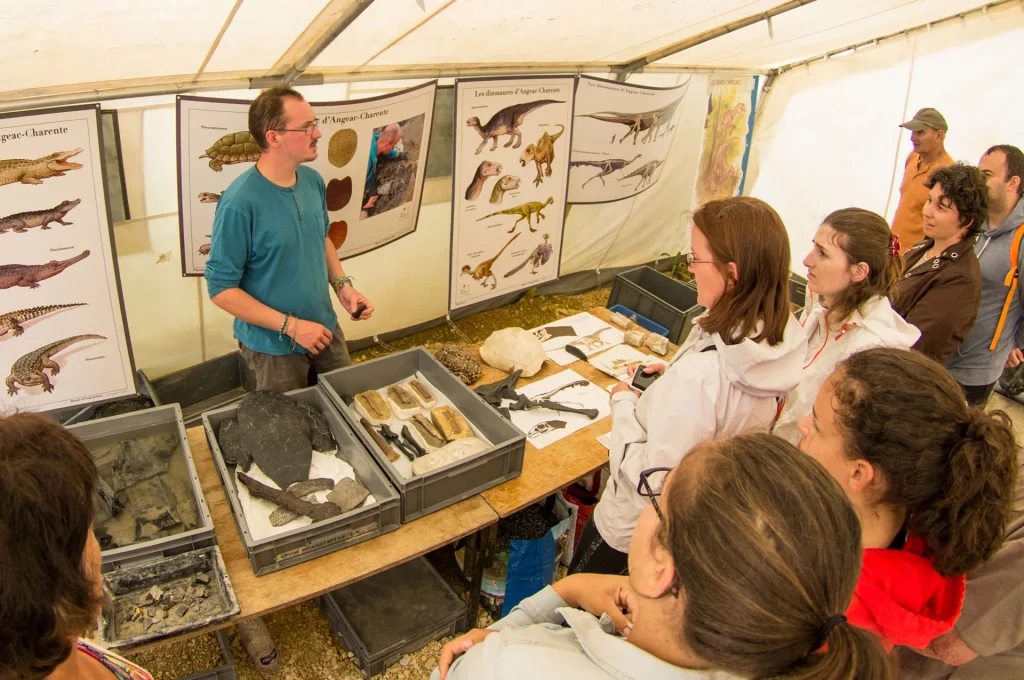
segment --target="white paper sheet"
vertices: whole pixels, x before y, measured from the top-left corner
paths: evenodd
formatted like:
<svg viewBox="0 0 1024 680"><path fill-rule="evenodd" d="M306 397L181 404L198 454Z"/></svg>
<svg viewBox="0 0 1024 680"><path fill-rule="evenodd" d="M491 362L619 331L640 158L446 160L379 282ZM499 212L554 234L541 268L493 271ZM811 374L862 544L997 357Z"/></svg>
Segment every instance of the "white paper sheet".
<svg viewBox="0 0 1024 680"><path fill-rule="evenodd" d="M597 417L592 420L581 414L556 412L548 409L539 408L527 411L511 411L512 422L526 434L529 442L538 448L542 448L559 440L609 415L610 411L608 394L601 388L589 382L586 386L575 387L563 390L548 399L576 408L592 408L598 411ZM585 379L573 370L565 370L557 374L531 384L518 392L531 398L576 381Z"/></svg>
<svg viewBox="0 0 1024 680"><path fill-rule="evenodd" d="M614 347L594 357L590 358L589 362L594 367L619 381L629 380L628 367L632 365L641 365L654 360L654 358L630 346L622 344Z"/></svg>
<svg viewBox="0 0 1024 680"><path fill-rule="evenodd" d="M549 359L561 366L567 366L578 359L563 349L566 345L579 339L601 331L599 338L590 340L589 347L585 345L580 347L588 357L624 342L624 332L609 322L606 322L587 312L583 312L530 330L542 340L542 345L547 353ZM543 328L571 326L575 335L552 337L544 341L545 334Z"/></svg>

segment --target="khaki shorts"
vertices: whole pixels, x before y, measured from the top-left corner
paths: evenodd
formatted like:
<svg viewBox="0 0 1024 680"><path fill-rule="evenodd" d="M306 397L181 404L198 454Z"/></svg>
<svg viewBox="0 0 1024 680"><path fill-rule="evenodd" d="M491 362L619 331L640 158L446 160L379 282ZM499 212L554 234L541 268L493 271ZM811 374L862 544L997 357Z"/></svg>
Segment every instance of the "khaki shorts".
<svg viewBox="0 0 1024 680"><path fill-rule="evenodd" d="M255 376L258 390L268 390L281 393L310 386L309 375L311 369L318 375L352 364L350 358L343 332L340 326L335 326L331 344L317 355L296 352L285 355L272 355L254 351L239 343L240 353Z"/></svg>

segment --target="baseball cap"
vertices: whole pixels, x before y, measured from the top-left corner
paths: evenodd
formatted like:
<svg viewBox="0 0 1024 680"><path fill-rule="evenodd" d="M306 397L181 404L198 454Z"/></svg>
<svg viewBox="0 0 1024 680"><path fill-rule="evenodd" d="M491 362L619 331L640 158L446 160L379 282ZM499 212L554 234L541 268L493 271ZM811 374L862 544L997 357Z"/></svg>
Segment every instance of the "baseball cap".
<svg viewBox="0 0 1024 680"><path fill-rule="evenodd" d="M914 131L920 131L926 127L943 131L948 131L948 125L944 117L935 108L923 108L916 113L912 119L899 126Z"/></svg>

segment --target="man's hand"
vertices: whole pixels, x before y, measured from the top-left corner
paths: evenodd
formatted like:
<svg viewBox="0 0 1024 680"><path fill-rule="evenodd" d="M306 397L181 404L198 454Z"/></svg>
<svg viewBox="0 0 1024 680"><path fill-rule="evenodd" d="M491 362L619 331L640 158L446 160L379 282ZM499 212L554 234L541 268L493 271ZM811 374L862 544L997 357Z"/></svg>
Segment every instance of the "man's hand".
<svg viewBox="0 0 1024 680"><path fill-rule="evenodd" d="M481 642L489 635L499 631L484 629L472 629L472 630L446 644L442 649L438 664L438 669L441 680L445 680L447 673L455 659L465 653L473 646Z"/></svg>
<svg viewBox="0 0 1024 680"><path fill-rule="evenodd" d="M290 322L289 326L293 328L292 336L295 341L315 356L321 351L330 345L333 336L331 331L318 323L299 319L295 319L294 327Z"/></svg>
<svg viewBox="0 0 1024 680"><path fill-rule="evenodd" d="M1005 367L1014 368L1024 362L1024 352L1020 349L1015 349L1011 351L1005 364Z"/></svg>
<svg viewBox="0 0 1024 680"><path fill-rule="evenodd" d="M339 300L344 309L348 312L350 316L357 310L360 305L365 305L365 308L357 320L366 320L370 318L375 308L369 300L350 285L343 287L338 296Z"/></svg>
<svg viewBox="0 0 1024 680"><path fill-rule="evenodd" d="M633 599L626 576L581 573L568 576L556 582L553 587L557 594L571 606L583 609L598 618L603 614L608 614L616 628L622 635L628 636L632 623Z"/></svg>

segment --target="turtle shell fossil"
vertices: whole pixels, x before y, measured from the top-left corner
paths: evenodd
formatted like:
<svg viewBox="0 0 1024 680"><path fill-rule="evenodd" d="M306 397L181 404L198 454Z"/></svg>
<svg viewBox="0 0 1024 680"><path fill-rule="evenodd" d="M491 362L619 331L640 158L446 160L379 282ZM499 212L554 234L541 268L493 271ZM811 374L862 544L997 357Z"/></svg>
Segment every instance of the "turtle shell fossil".
<svg viewBox="0 0 1024 680"><path fill-rule="evenodd" d="M480 348L480 355L484 362L498 369L510 372L522 370L522 377L531 377L540 370L547 355L539 339L534 334L517 327L510 327L493 332Z"/></svg>
<svg viewBox="0 0 1024 680"><path fill-rule="evenodd" d="M351 199L353 190L352 179L350 176L340 180L332 178L328 183L326 189L326 204L329 211L335 211L340 210L346 206Z"/></svg>
<svg viewBox="0 0 1024 680"><path fill-rule="evenodd" d="M469 385L477 381L482 374L482 369L469 350L455 345L444 345L434 351L435 358L464 383Z"/></svg>
<svg viewBox="0 0 1024 680"><path fill-rule="evenodd" d="M346 128L336 131L331 137L328 146L328 159L331 164L339 168L344 167L353 157L356 151L358 139L357 133L352 128Z"/></svg>
<svg viewBox="0 0 1024 680"><path fill-rule="evenodd" d="M261 154L260 148L251 134L247 131L225 134L210 147L198 158L210 158L209 167L219 173L224 165L257 161Z"/></svg>

